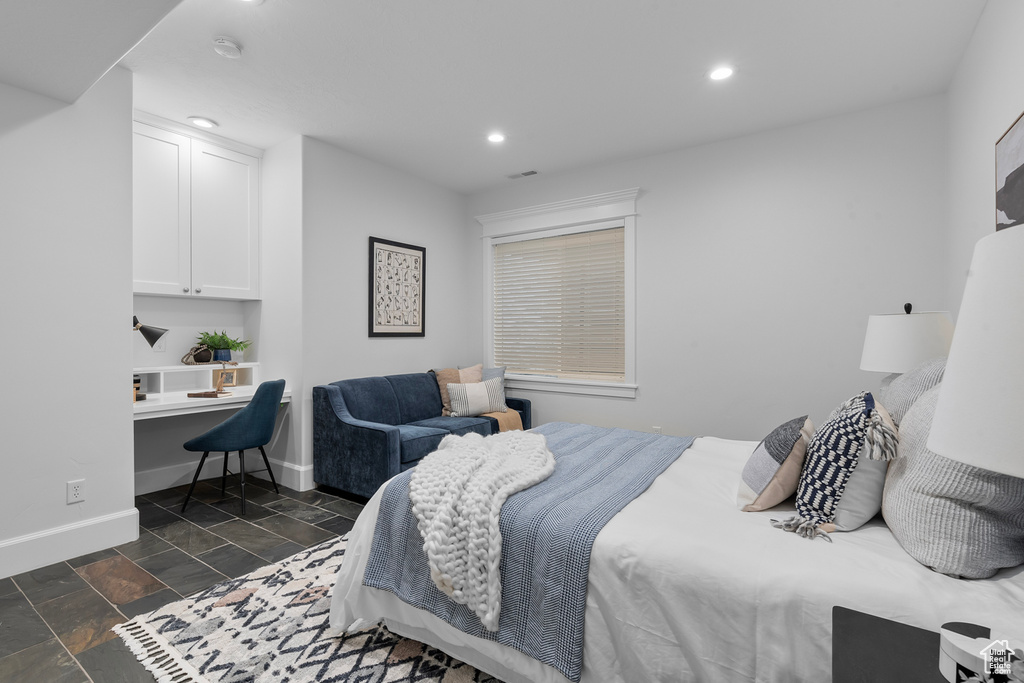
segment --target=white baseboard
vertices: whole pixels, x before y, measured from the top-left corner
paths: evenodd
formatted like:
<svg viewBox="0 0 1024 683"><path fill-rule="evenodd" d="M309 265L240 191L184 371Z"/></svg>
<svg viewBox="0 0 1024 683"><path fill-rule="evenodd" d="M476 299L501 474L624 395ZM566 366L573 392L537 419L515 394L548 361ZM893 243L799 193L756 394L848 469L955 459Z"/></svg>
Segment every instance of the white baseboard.
<svg viewBox="0 0 1024 683"><path fill-rule="evenodd" d="M140 495L190 483L195 473L196 462L188 462L170 466L135 472L135 494ZM270 463L279 484L298 491L304 491L314 488L312 465L301 466L270 458ZM223 454L216 455L211 453L204 464L200 479L219 478L223 471ZM265 472L260 472L253 475L270 481ZM235 464L231 471L237 470L237 454L232 454L236 456L229 462ZM251 462L251 456L247 456L247 463Z"/></svg>
<svg viewBox="0 0 1024 683"><path fill-rule="evenodd" d="M122 511L18 537L0 542L0 578L11 576L136 540L139 535L138 510L133 507Z"/></svg>
<svg viewBox="0 0 1024 683"><path fill-rule="evenodd" d="M135 472L135 495L141 495L174 487L179 485L191 483L198 461L181 463L164 467ZM223 464L223 454L210 454L205 462L200 479L215 477L221 477Z"/></svg>
<svg viewBox="0 0 1024 683"><path fill-rule="evenodd" d="M312 465L301 466L286 462L270 459L271 465L278 483L296 491L305 491L316 487L313 478L313 469ZM270 479L264 471L253 476L268 480Z"/></svg>

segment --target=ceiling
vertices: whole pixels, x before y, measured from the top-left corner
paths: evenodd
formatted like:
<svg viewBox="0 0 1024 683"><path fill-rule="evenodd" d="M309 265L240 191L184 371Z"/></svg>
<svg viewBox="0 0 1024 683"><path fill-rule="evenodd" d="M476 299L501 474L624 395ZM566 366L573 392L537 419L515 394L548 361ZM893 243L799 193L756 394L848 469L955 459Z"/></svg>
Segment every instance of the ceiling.
<svg viewBox="0 0 1024 683"><path fill-rule="evenodd" d="M72 0L0 0L0 82L38 93L65 103L74 102L139 41L162 18L177 4L180 0L89 0L85 2Z"/></svg>
<svg viewBox="0 0 1024 683"><path fill-rule="evenodd" d="M945 91L983 9L986 0L468 0L268 0L257 6L237 0L183 0L119 62L135 73L135 108L180 122L195 114L218 121L217 134L265 149L299 133L316 138L467 194L514 181L506 176L534 169L545 174L704 143ZM96 6L79 0L0 0L0 11L23 13L31 5ZM242 46L242 59L228 60L212 51L215 36L229 36ZM723 61L735 65L738 73L728 81L710 82L705 72ZM509 136L500 147L484 139L492 129ZM133 0L101 0L106 12ZM7 21L0 44L15 31ZM139 2L159 9L160 0Z"/></svg>

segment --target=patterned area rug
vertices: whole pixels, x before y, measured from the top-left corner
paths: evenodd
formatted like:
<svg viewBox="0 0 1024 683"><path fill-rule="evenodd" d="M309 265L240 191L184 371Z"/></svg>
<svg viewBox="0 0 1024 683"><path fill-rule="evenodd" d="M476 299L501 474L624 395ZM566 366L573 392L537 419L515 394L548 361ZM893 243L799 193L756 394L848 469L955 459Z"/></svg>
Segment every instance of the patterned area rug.
<svg viewBox="0 0 1024 683"><path fill-rule="evenodd" d="M147 669L161 682L187 683L225 683L385 682L500 683L494 678L427 645L392 634L382 626L339 636L329 626L329 612L335 577L345 555L345 538L337 538L299 553L279 563L262 568L243 577L219 584L189 599L170 604L114 628Z"/></svg>

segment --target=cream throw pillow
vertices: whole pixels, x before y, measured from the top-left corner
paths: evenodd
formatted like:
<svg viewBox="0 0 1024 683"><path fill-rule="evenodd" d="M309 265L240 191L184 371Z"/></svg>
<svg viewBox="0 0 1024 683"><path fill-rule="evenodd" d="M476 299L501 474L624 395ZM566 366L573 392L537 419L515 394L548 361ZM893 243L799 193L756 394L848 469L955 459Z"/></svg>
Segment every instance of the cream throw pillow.
<svg viewBox="0 0 1024 683"><path fill-rule="evenodd" d="M507 411L507 407L504 402L504 394L501 378L493 378L484 382L463 384L459 383L449 383L447 387L451 402L451 417L461 417L476 416L486 413Z"/></svg>

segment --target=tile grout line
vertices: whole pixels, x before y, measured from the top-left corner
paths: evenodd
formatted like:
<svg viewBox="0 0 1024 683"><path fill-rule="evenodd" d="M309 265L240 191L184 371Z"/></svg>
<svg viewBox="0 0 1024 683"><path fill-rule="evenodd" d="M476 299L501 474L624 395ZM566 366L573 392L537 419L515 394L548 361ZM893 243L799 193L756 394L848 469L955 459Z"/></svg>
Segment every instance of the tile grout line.
<svg viewBox="0 0 1024 683"><path fill-rule="evenodd" d="M292 543L304 549L311 547L292 539L274 532L259 524L255 524L256 520L251 521L233 513L223 510L201 500L202 504L221 510L231 518L213 524L209 527L203 527L175 512L170 508L163 506L148 498L144 494L137 497L156 507L169 512L176 517L203 531L205 531L225 542L203 552L211 552L220 548L230 545L259 559L264 567L275 563L275 562L247 549L228 538L216 532L215 527L234 521L239 521L248 524L258 530L262 536L280 538L281 544ZM117 555L123 558L140 570L151 576L174 595L181 599L190 599L208 589L209 587L197 590L189 595L183 595L139 564L139 560L144 560L172 549L178 550L205 567L217 574L223 576L225 581L232 581L232 577L225 575L219 570L198 557L199 553L194 554L178 546L146 527L140 525L140 529L145 531L168 546L162 550L145 556L133 559L116 547L111 548ZM279 494L280 498L273 501L286 499L297 503L303 508L308 508L328 513L332 516L318 522L311 522L288 514L267 505L259 505L272 513L259 519L269 519L276 516L323 531L330 533L334 537L343 537L345 534L338 534L317 524L330 521L340 518L353 522L356 520L343 513L301 500L296 497ZM51 634L74 661L78 668L90 683L94 683L94 680L76 656L71 654L68 648L56 633L51 625L42 616L22 588L11 576L12 582L17 592L21 594L36 615L44 624ZM71 567L68 561L62 562L71 570L73 574L84 580L87 588L99 596L122 618L130 621L130 618L78 572L79 568ZM345 501L356 507L363 508L360 504L340 497L330 496L325 503L333 503L339 501ZM222 495L226 497L238 498L240 497L229 491ZM263 489L272 493L272 489ZM19 653L10 653L8 657ZM159 589L151 594L158 592L164 589ZM82 652L93 650L90 648ZM214 585L223 581L218 581ZM29 648L24 648L21 652Z"/></svg>
<svg viewBox="0 0 1024 683"><path fill-rule="evenodd" d="M22 595L33 611L51 633L55 639L75 663L75 664L84 675L89 683L94 683L93 678L79 661L76 656L72 654L66 645L56 633L50 624L36 608L36 605L32 602L13 576L11 578L15 587ZM21 651L7 655L4 659L29 649L24 647ZM66 562L62 562L77 575L78 575L74 568ZM87 587L97 593L98 593L92 585L86 582ZM34 647L43 643L39 643L29 647Z"/></svg>

